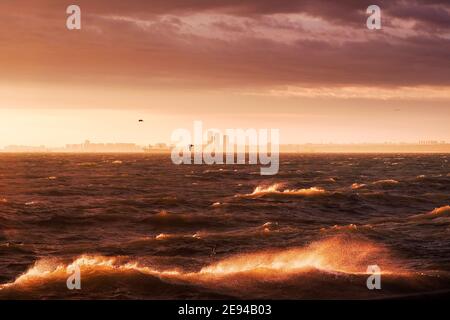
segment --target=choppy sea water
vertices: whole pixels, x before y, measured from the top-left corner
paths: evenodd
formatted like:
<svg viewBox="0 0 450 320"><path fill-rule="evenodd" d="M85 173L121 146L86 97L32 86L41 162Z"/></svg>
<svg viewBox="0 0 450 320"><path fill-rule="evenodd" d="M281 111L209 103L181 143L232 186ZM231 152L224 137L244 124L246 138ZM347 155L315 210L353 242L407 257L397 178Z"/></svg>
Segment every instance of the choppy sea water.
<svg viewBox="0 0 450 320"><path fill-rule="evenodd" d="M238 298L242 299L363 298L374 299L450 292L450 155L281 155L279 175L260 177L258 165L173 165L168 155L133 154L78 155L44 154L37 155L3 154L0 158L0 299L34 298L41 299L89 298L108 299L207 299ZM381 269L382 290L368 290L366 286L368 265L378 265ZM81 290L67 290L66 280L74 263L81 269Z"/></svg>

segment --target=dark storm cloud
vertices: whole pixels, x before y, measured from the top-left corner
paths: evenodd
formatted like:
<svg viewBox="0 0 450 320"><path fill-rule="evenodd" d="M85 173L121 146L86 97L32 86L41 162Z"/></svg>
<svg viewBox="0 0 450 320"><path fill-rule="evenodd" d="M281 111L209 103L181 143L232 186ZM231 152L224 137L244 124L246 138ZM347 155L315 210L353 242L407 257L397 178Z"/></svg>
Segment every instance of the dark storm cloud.
<svg viewBox="0 0 450 320"><path fill-rule="evenodd" d="M4 0L0 5L2 13L0 41L5 47L0 53L0 66L7 77L20 79L59 80L63 78L72 80L121 81L156 84L164 86L211 87L300 85L317 86L339 86L343 85L382 86L450 85L450 4L446 1L377 1L351 0L347 1L239 0L127 0L80 0L75 2L82 7L83 29L79 32L70 32L65 29L65 8L73 1L47 0L38 1L24 0L14 1ZM365 29L366 9L369 4L377 4L382 8L384 29L378 32ZM301 18L292 20L289 16L296 15ZM311 22L306 17L317 19Z"/></svg>

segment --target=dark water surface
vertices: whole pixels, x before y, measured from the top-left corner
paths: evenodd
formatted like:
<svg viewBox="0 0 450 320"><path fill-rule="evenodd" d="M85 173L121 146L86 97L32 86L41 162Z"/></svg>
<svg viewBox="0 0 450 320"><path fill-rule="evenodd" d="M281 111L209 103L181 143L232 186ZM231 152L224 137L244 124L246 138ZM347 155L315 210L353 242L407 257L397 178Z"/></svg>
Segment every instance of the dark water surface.
<svg viewBox="0 0 450 320"><path fill-rule="evenodd" d="M0 161L0 298L154 298L158 299L181 298L378 298L450 291L450 155L281 155L279 175L259 176L259 166L239 165L173 165L168 155L133 154L77 155L42 154L30 155L2 154ZM367 266L377 264L382 270L382 290L367 290ZM67 290L66 280L75 264L81 269L81 290Z"/></svg>

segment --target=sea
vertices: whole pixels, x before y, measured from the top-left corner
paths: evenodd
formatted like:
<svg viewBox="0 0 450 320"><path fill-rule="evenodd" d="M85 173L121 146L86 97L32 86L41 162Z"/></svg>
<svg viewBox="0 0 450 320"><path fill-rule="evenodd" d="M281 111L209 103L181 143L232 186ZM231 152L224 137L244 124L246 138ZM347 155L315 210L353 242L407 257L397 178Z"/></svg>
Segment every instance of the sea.
<svg viewBox="0 0 450 320"><path fill-rule="evenodd" d="M450 154L280 154L279 173L272 176L260 176L260 167L253 165L174 165L168 154L0 154L0 299L383 299L450 295ZM378 288L369 285L375 278L379 280ZM75 279L79 279L79 287L73 287Z"/></svg>

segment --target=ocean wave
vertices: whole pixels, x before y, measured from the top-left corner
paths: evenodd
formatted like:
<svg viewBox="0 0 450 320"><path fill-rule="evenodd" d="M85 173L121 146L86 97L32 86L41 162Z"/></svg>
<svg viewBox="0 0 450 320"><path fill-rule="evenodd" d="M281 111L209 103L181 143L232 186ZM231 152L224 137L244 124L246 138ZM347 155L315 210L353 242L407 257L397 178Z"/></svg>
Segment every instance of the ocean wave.
<svg viewBox="0 0 450 320"><path fill-rule="evenodd" d="M238 170L236 169L227 169L221 168L219 169L207 169L203 171L203 174L210 174L223 173L234 172L238 172Z"/></svg>
<svg viewBox="0 0 450 320"><path fill-rule="evenodd" d="M335 225L331 227L325 228L321 228L320 231L322 232L326 232L331 230L332 231L342 231L340 230L349 231L354 231L358 230L358 226L354 224L350 224L348 225L341 226L339 225Z"/></svg>
<svg viewBox="0 0 450 320"><path fill-rule="evenodd" d="M274 234L285 233L290 233L297 232L299 229L287 226L281 226L276 222L270 222L270 221L258 226L236 229L225 231L210 231L202 230L191 233L160 233L154 236L141 237L127 242L125 246L129 247L142 246L147 246L149 243L157 241L184 241L208 239L220 239L241 238L246 238L266 236Z"/></svg>
<svg viewBox="0 0 450 320"><path fill-rule="evenodd" d="M18 277L12 282L0 285L0 290L15 287L25 288L31 286L39 285L47 281L63 280L78 265L84 280L96 274L101 274L105 276L109 274L119 273L138 272L163 278L170 278L189 281L195 280L204 281L216 277L222 277L230 275L251 273L265 278L269 278L274 275L274 270L278 274L304 273L314 269L329 273L338 274L366 274L367 265L376 264L380 265L384 274L399 273L393 262L389 251L383 246L364 239L357 239L341 236L335 237L316 241L305 247L272 250L234 255L204 267L195 272L185 272L181 269L161 270L124 257L109 257L94 255L83 255L75 259L72 263L66 264L50 258L39 260L27 271Z"/></svg>
<svg viewBox="0 0 450 320"><path fill-rule="evenodd" d="M412 216L411 219L415 220L419 219L433 219L445 216L450 216L450 205L446 205L435 209L429 212Z"/></svg>
<svg viewBox="0 0 450 320"><path fill-rule="evenodd" d="M0 251L7 252L10 254L15 253L33 253L33 246L22 243L6 242L2 242L4 243L0 243Z"/></svg>
<svg viewBox="0 0 450 320"><path fill-rule="evenodd" d="M175 234L165 233L161 233L156 236L155 235L155 240L160 240L179 239L200 239L200 235L197 233L187 235L185 234Z"/></svg>
<svg viewBox="0 0 450 320"><path fill-rule="evenodd" d="M386 186L399 184L399 181L391 179L382 179L384 180L379 180L369 183L360 183L356 182L352 184L350 188L354 190L355 190L371 186L378 186L376 185Z"/></svg>
<svg viewBox="0 0 450 320"><path fill-rule="evenodd" d="M141 266L137 261L129 260L125 257L108 257L96 255L82 255L70 263L64 263L56 259L46 258L37 261L31 268L11 282L0 285L0 297L4 296L9 297L22 296L24 293L36 291L44 291L39 293L38 296L45 296L45 290L49 286L59 288L57 292L64 296L69 292L65 286L67 278L79 267L81 280L84 287L89 286L90 282L95 283L95 287L119 279L122 281L141 275L152 278L153 283L159 278L166 276L173 276L181 273L176 270L166 270L160 271L148 266Z"/></svg>
<svg viewBox="0 0 450 320"><path fill-rule="evenodd" d="M276 183L269 186L257 186L251 194L243 195L246 197L254 198L268 196L266 195L285 196L316 196L325 194L327 192L323 189L318 187L313 187L302 189L283 189L284 184L280 183Z"/></svg>
<svg viewBox="0 0 450 320"><path fill-rule="evenodd" d="M353 188L353 190L362 188L366 186L366 184L360 183L353 183L351 187L352 190Z"/></svg>
<svg viewBox="0 0 450 320"><path fill-rule="evenodd" d="M0 298L80 298L97 297L100 291L103 297L114 298L206 298L266 298L270 297L287 298L333 298L339 291L340 297L362 298L360 293L364 292L368 266L376 264L381 268L383 283L388 284L382 294L391 294L393 287L395 292L411 292L411 277L426 277L418 272L412 272L403 268L403 262L395 259L391 252L385 246L356 235L339 235L315 241L305 246L286 249L270 249L212 258L217 260L195 270L190 269L163 267L157 263L153 263L150 256L143 259L119 256L83 255L70 262L47 258L39 260L29 269L13 281L0 285ZM66 282L76 266L80 269L82 290L67 290ZM424 278L413 290L429 290L442 287L442 277L434 288L428 285L428 278ZM82 292L81 297L77 291Z"/></svg>
<svg viewBox="0 0 450 320"><path fill-rule="evenodd" d="M391 259L388 249L382 246L366 240L357 240L353 238L342 236L335 237L314 242L305 247L245 254L242 254L225 259L215 264L202 268L199 274L209 274L221 276L238 273L242 273L255 272L269 276L275 271L278 273L290 273L307 272L313 269L336 274L340 273L345 274L366 274L367 265L376 264L382 266L383 274L398 273L399 269L395 267Z"/></svg>
<svg viewBox="0 0 450 320"><path fill-rule="evenodd" d="M216 232L212 231L202 231L196 232L193 236L199 239L212 238L222 238L226 239L233 238L237 238L241 237L246 238L264 236L276 233L285 233L297 231L297 230L291 227L286 226L282 227L276 222L270 222L270 221L255 227L251 227L238 229L227 231Z"/></svg>
<svg viewBox="0 0 450 320"><path fill-rule="evenodd" d="M389 185L398 184L399 182L399 181L392 179L382 179L384 180L379 180L371 183L374 185Z"/></svg>
<svg viewBox="0 0 450 320"><path fill-rule="evenodd" d="M32 206L37 205L43 203L39 201L28 201L30 202L25 202L24 205L27 206Z"/></svg>
<svg viewBox="0 0 450 320"><path fill-rule="evenodd" d="M203 227L220 224L225 222L226 215L216 219L211 219L208 215L203 215L187 213L175 213L169 212L165 210L162 210L157 213L136 220L141 223L149 223L153 225L173 227L174 226L203 226Z"/></svg>
<svg viewBox="0 0 450 320"><path fill-rule="evenodd" d="M450 214L450 205L448 205L438 208L434 209L431 213L431 214L436 215L442 215L446 214L444 215Z"/></svg>

